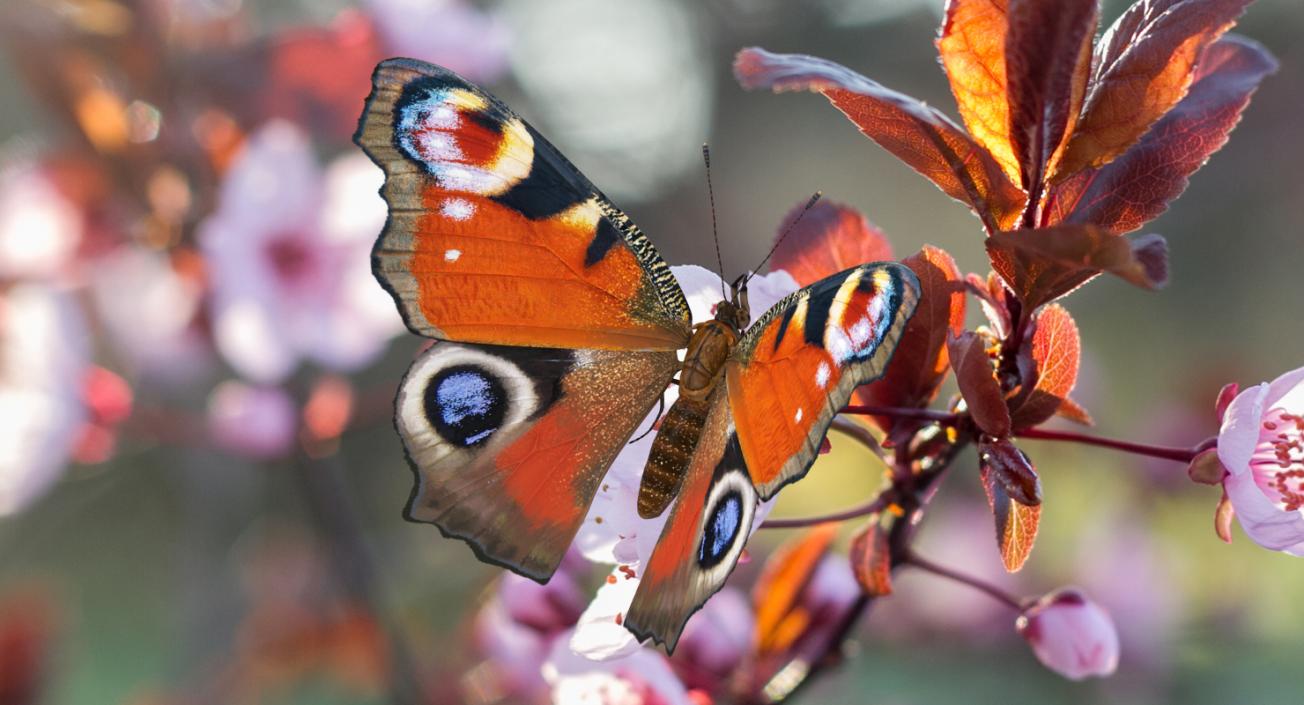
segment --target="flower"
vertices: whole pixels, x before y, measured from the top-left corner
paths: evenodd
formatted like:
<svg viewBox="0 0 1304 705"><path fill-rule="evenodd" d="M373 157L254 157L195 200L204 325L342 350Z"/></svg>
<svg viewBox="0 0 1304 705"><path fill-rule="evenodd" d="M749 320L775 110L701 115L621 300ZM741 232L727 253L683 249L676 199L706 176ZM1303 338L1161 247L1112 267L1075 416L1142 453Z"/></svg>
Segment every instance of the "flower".
<svg viewBox="0 0 1304 705"><path fill-rule="evenodd" d="M508 47L510 36L506 26L498 16L486 13L463 0L366 0L365 5L386 45L395 53L447 67L476 82L492 82L506 70Z"/></svg>
<svg viewBox="0 0 1304 705"><path fill-rule="evenodd" d="M59 290L36 284L19 284L0 295L0 417L6 420L0 427L0 517L22 509L56 482L78 441L88 414L82 403L83 383L89 366L85 322L69 296Z"/></svg>
<svg viewBox="0 0 1304 705"><path fill-rule="evenodd" d="M693 705L688 692L672 670L667 658L655 650L639 649L619 658L601 662L592 661L571 651L564 639L557 641L543 670L543 676L551 687L552 702L573 705Z"/></svg>
<svg viewBox="0 0 1304 705"><path fill-rule="evenodd" d="M1218 436L1217 455L1227 472L1223 480L1223 487L1243 529L1250 538L1264 547L1298 556L1304 555L1304 400L1304 367L1278 376L1272 383L1262 383L1238 393L1226 410Z"/></svg>
<svg viewBox="0 0 1304 705"><path fill-rule="evenodd" d="M76 209L38 168L18 161L5 168L0 175L0 278L25 279L43 279L58 275L70 261L82 238L82 219Z"/></svg>
<svg viewBox="0 0 1304 705"><path fill-rule="evenodd" d="M611 465L577 536L575 545L584 557L594 562L618 565L581 618L570 644L575 651L596 659L618 658L633 653L639 644L630 632L619 625L617 618L627 612L638 584L638 572L644 560L650 558L670 511L652 519L640 518L637 511L637 496L642 474L655 433L650 433L623 449ZM697 265L673 266L672 271L685 293L694 321L710 320L714 314L714 306L721 300L722 280L714 273ZM753 321L798 286L787 272L778 271L767 275L753 277L748 284L751 315ZM773 502L766 502L759 507L753 523L753 531L762 523ZM672 386L665 394L666 409L677 399L677 387ZM656 420L656 409L635 434L641 434Z"/></svg>
<svg viewBox="0 0 1304 705"><path fill-rule="evenodd" d="M1107 612L1076 589L1068 588L1044 596L1020 615L1016 624L1019 632L1029 643L1039 661L1048 668L1071 680L1081 680L1089 676L1108 676L1116 670L1119 656L1119 638L1113 621Z"/></svg>
<svg viewBox="0 0 1304 705"><path fill-rule="evenodd" d="M270 459L285 454L294 444L297 420L295 404L288 394L278 387L254 387L235 380L228 380L218 385L208 399L208 422L209 432L214 442L224 449L253 458Z"/></svg>
<svg viewBox="0 0 1304 705"><path fill-rule="evenodd" d="M748 597L736 588L726 587L715 595L687 622L671 660L679 669L688 685L710 691L717 689L729 680L754 649L756 642L756 617Z"/></svg>
<svg viewBox="0 0 1304 705"><path fill-rule="evenodd" d="M402 328L392 302L369 274L369 251L385 220L385 206L377 194L383 176L361 155L345 156L334 162L322 177L304 134L287 122L273 121L253 135L223 180L218 210L201 226L200 245L210 267L214 326L217 348L242 375L259 382L275 384L291 373L300 358L307 358L333 370L350 371L370 362L382 351L387 339Z"/></svg>

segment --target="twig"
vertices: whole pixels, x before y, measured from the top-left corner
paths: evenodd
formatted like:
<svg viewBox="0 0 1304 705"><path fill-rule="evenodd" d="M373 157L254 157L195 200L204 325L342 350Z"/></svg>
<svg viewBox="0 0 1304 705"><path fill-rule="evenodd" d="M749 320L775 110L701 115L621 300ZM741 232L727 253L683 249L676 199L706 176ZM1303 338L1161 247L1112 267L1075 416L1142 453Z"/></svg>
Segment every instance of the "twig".
<svg viewBox="0 0 1304 705"><path fill-rule="evenodd" d="M1184 448L1150 445L1087 435L1074 432L1039 429L1034 428L1018 432L1018 437L1044 440L1070 442L1109 448L1135 454L1171 460L1189 464L1198 453L1216 446L1217 440L1213 438L1205 441L1193 448Z"/></svg>
<svg viewBox="0 0 1304 705"><path fill-rule="evenodd" d="M1021 611L1025 608L1023 602L1001 589L979 578L956 571L923 558L912 551L907 554L904 560L904 565L912 566L933 574L968 586L985 593L993 598L1017 611Z"/></svg>

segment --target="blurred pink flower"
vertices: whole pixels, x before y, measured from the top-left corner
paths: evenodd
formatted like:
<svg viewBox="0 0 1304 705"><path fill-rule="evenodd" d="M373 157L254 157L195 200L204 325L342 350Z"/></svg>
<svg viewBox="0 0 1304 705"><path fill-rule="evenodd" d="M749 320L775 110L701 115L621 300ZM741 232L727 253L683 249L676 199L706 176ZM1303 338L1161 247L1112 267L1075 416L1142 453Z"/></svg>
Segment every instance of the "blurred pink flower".
<svg viewBox="0 0 1304 705"><path fill-rule="evenodd" d="M56 187L36 166L23 162L15 162L0 171L0 279L48 279L62 273L82 239L82 218L72 203L66 200Z"/></svg>
<svg viewBox="0 0 1304 705"><path fill-rule="evenodd" d="M258 459L269 459L283 455L293 447L297 426L295 403L285 391L277 387L255 387L236 380L227 380L218 385L208 399L208 424L210 435L215 443L228 451Z"/></svg>
<svg viewBox="0 0 1304 705"><path fill-rule="evenodd" d="M688 620L671 660L690 687L713 691L730 678L754 650L756 642L756 618L748 597L737 589L726 586Z"/></svg>
<svg viewBox="0 0 1304 705"><path fill-rule="evenodd" d="M1039 661L1048 668L1071 680L1081 680L1090 676L1109 676L1116 670L1119 657L1119 639L1113 620L1105 610L1075 589L1062 589L1043 597L1021 614L1017 622L1018 631L1029 643Z"/></svg>
<svg viewBox="0 0 1304 705"><path fill-rule="evenodd" d="M509 33L505 23L497 16L480 10L464 0L366 0L365 5L388 49L393 53L434 63L449 68L475 82L491 82L497 79L506 68Z"/></svg>
<svg viewBox="0 0 1304 705"><path fill-rule="evenodd" d="M1239 393L1225 411L1219 433L1217 451L1219 459L1228 472L1223 481L1223 486L1242 527L1250 538L1264 547L1304 557L1304 403L1304 367L1279 376L1272 383L1262 383Z"/></svg>
<svg viewBox="0 0 1304 705"><path fill-rule="evenodd" d="M89 364L85 323L81 313L69 296L51 287L33 284L18 284L0 294L0 418L5 420L0 425L0 517L20 510L52 486L60 476L82 432L87 413L82 401L83 383Z"/></svg>
<svg viewBox="0 0 1304 705"><path fill-rule="evenodd" d="M112 457L117 447L119 427L131 414L134 398L131 388L123 378L115 373L102 367L91 365L83 376L82 391L83 404L88 418L83 425L72 458L80 463L92 464L105 462Z"/></svg>
<svg viewBox="0 0 1304 705"><path fill-rule="evenodd" d="M133 373L170 382L184 382L203 375L212 363L212 353L197 321L203 288L197 277L187 277L177 270L165 254L136 247L123 247L97 259L90 273L90 286L96 313L114 347L123 354Z"/></svg>
<svg viewBox="0 0 1304 705"><path fill-rule="evenodd" d="M618 565L580 620L571 644L576 651L596 659L616 658L633 652L638 646L633 636L616 621L627 611L638 584L638 572L658 541L669 511L654 519L643 519L638 515L636 503L641 476L655 432L625 447L613 462L578 534L575 545L585 558L598 563ZM721 297L721 279L714 273L697 265L673 266L672 271L685 292L694 321L710 320ZM753 321L798 286L785 271L754 277L749 284L749 305ZM772 505L770 500L759 507L752 527L753 531L763 522ZM671 386L665 394L666 409L677 399L677 387ZM635 435L642 434L655 420L655 409Z"/></svg>
<svg viewBox="0 0 1304 705"><path fill-rule="evenodd" d="M369 252L386 218L386 209L377 192L382 180L381 172L359 153L340 158L322 175L305 136L289 122L273 121L252 136L224 179L217 211L202 225L199 237L211 276L215 336L219 350L241 374L260 383L276 383L291 373L300 358L308 358L332 370L349 371L367 364L382 351L389 337L402 328L392 301L371 278Z"/></svg>
<svg viewBox="0 0 1304 705"><path fill-rule="evenodd" d="M550 685L553 703L571 705L694 705L686 689L678 679L664 654L651 649L639 649L621 657L601 662L593 661L571 652L565 639L556 642L543 669L543 676Z"/></svg>

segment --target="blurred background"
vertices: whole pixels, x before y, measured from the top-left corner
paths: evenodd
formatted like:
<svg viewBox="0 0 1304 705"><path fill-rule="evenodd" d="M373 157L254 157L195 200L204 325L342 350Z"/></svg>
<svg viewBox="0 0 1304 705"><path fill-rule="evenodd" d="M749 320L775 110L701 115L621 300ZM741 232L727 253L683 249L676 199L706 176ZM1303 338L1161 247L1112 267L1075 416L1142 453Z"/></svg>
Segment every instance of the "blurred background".
<svg viewBox="0 0 1304 705"><path fill-rule="evenodd" d="M819 96L743 92L730 77L731 57L744 45L823 56L956 114L933 46L942 0L624 0L462 2L458 0L4 0L0 15L0 702L151 704L181 702L386 703L385 663L402 658L417 673L438 675L451 703L483 659L466 635L498 572L474 560L464 546L399 517L411 483L388 413L395 385L422 341L407 333L367 271L366 254L384 218L377 172L349 142L376 60L398 54L439 62L488 87L529 120L637 221L672 264L714 262L699 144L710 141L725 271L737 274L761 259L783 214L815 191L864 211L904 257L928 242L950 250L964 270L986 272L981 230L973 215L863 137ZM846 666L821 678L800 702L1299 703L1304 648L1304 571L1297 559L1262 550L1241 536L1229 547L1213 536L1214 491L1187 482L1181 465L1029 440L1045 488L1046 508L1034 557L1018 576L1004 576L971 454L958 462L923 530L921 552L1030 596L1064 584L1081 585L1114 614L1123 640L1122 664L1114 678L1075 685L1041 668L1013 629L1008 609L962 586L907 572L855 632L858 648ZM1163 444L1193 444L1216 432L1212 401L1224 382L1258 383L1304 363L1304 257L1302 249L1304 8L1297 0L1257 0L1235 30L1261 41L1281 59L1227 144L1151 229L1171 243L1173 281L1158 295L1102 279L1067 299L1084 337L1084 367L1075 396L1094 414L1099 434ZM880 469L835 436L833 452L780 500L774 516L824 513L871 495ZM785 536L762 531L749 549L762 556ZM1108 0L1101 16L1110 23L1125 3ZM745 587L757 571L748 564L733 579Z"/></svg>

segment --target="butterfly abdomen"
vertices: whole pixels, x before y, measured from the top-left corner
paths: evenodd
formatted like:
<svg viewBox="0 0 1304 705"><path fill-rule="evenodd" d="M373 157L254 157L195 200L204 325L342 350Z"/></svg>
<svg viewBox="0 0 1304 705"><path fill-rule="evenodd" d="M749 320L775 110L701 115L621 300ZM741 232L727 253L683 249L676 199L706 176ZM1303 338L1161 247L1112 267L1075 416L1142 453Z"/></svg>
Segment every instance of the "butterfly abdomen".
<svg viewBox="0 0 1304 705"><path fill-rule="evenodd" d="M641 517L648 518L659 516L678 493L694 451L698 444L710 406L707 401L681 396L672 406L661 422L659 430L654 440L642 478L638 499L638 509Z"/></svg>

